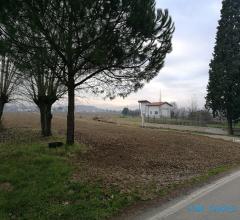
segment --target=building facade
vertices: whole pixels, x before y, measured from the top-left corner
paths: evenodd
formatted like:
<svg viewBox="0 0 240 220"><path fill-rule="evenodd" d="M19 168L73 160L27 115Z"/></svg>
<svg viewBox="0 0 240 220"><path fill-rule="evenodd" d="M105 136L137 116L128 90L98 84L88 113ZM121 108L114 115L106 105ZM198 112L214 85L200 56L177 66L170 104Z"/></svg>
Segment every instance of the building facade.
<svg viewBox="0 0 240 220"><path fill-rule="evenodd" d="M152 103L146 100L141 100L137 102L139 103L139 109L141 113L144 117L155 118L171 118L171 112L173 108L173 106L167 102L154 102Z"/></svg>

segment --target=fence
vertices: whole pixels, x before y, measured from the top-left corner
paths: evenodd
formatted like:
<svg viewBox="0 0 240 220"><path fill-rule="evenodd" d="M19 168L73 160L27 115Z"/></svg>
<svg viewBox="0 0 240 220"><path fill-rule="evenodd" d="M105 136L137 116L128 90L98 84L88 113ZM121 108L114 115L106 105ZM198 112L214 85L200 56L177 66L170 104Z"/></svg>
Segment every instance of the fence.
<svg viewBox="0 0 240 220"><path fill-rule="evenodd" d="M193 120L185 118L167 118L161 117L163 118L158 118L152 117L154 118L148 117L146 118L146 122L152 123L167 124L177 125L192 126L210 127L219 127L221 128L226 127L226 122L224 121L216 121L198 120Z"/></svg>

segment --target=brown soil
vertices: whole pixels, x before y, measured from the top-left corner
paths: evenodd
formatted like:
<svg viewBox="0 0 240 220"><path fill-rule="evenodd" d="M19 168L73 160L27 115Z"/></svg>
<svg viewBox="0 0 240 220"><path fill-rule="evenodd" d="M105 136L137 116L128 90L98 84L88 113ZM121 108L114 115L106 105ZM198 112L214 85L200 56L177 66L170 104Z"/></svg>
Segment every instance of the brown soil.
<svg viewBox="0 0 240 220"><path fill-rule="evenodd" d="M78 118L76 121L76 140L89 146L89 150L85 153L77 156L74 161L78 166L74 176L75 179L85 180L90 181L100 179L106 186L115 185L124 192L135 191L143 199L152 198L160 189L173 183L179 183L183 181L199 175L212 168L225 165L232 165L240 163L240 145L238 144L206 137L177 132L156 130L158 129L144 129L132 126L126 126L88 119ZM53 123L55 129L62 133L65 133L65 120L58 116ZM16 121L24 118L12 114L10 118L15 120L5 120L10 121L8 125L15 126L22 123ZM34 128L38 123L38 114L32 115L30 120L28 115L26 119Z"/></svg>
<svg viewBox="0 0 240 220"><path fill-rule="evenodd" d="M81 160L88 164L88 168L86 176L96 178L100 177L107 183L118 185L124 191L139 188L143 198L149 196L163 187L172 183L177 183L203 173L209 169L224 165L236 164L240 162L240 145L232 143L200 136L173 132L169 132L152 129L144 129L132 127L113 125L100 122L83 122L78 124L82 128L77 130L76 135L78 141L92 146L86 154L81 156Z"/></svg>
<svg viewBox="0 0 240 220"><path fill-rule="evenodd" d="M3 182L5 183L0 183L0 191L5 191L9 192L13 190L13 189L12 185L8 182Z"/></svg>

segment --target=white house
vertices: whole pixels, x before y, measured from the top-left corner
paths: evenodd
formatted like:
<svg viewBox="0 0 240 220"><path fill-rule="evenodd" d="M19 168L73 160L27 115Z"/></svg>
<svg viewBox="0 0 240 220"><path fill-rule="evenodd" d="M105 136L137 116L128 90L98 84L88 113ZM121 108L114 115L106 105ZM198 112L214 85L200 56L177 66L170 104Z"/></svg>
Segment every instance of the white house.
<svg viewBox="0 0 240 220"><path fill-rule="evenodd" d="M140 113L146 117L155 118L159 118L163 117L167 118L171 118L171 111L173 108L173 106L167 102L154 102L152 103L146 100L142 100L138 101L139 105Z"/></svg>

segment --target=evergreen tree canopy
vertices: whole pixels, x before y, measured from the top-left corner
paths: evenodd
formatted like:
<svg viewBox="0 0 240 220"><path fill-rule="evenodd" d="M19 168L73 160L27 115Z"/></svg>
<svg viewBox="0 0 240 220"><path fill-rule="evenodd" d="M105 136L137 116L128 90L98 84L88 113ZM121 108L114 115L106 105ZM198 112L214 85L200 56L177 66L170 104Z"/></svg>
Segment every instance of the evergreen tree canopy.
<svg viewBox="0 0 240 220"><path fill-rule="evenodd" d="M100 92L109 97L114 97L117 95L125 96L143 86L144 82L152 79L163 66L164 59L167 53L171 51L171 39L174 28L167 11L164 12L160 10L156 13L154 0L138 0L112 1L104 0L100 1L90 0L63 0L59 1L55 0L37 0L33 1L23 0L5 1L5 3L0 15L1 29L2 34L11 41L24 56L33 50L40 50L44 41L62 60L62 66L66 66L66 71L74 76L75 80L74 86L78 87L84 84L84 88L89 84L94 92ZM62 75L66 84L68 84L68 79L66 75Z"/></svg>
<svg viewBox="0 0 240 220"><path fill-rule="evenodd" d="M208 89L208 93L206 99L207 101L206 106L213 110L214 116L223 115L228 119L229 128L229 132L232 133L232 120L237 120L240 116L240 1L236 0L223 0L223 6L221 12L221 17L217 31L216 44L214 50L213 58L210 64L209 78Z"/></svg>
<svg viewBox="0 0 240 220"><path fill-rule="evenodd" d="M122 115L127 116L129 113L129 109L125 107L124 109L123 107L122 114Z"/></svg>

